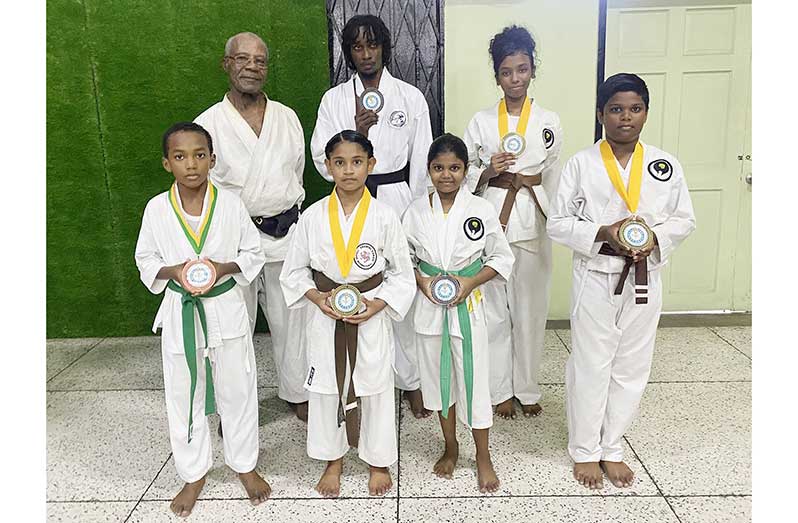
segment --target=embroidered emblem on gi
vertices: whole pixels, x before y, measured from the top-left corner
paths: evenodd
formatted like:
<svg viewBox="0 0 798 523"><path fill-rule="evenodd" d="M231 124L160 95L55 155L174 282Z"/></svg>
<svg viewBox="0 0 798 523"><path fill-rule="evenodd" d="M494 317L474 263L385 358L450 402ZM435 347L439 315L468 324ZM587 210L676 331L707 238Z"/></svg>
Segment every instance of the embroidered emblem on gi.
<svg viewBox="0 0 798 523"><path fill-rule="evenodd" d="M658 159L648 164L648 172L656 179L660 181L667 181L671 178L673 171L672 166L668 160L662 159Z"/></svg>
<svg viewBox="0 0 798 523"><path fill-rule="evenodd" d="M470 240L475 241L481 239L484 235L484 227L483 223L481 219L477 217L469 217L464 223L464 231L466 235Z"/></svg>
<svg viewBox="0 0 798 523"><path fill-rule="evenodd" d="M358 267L365 270L371 269L376 264L377 258L377 253L375 248L371 245L367 243L362 243L357 246L354 259L355 262Z"/></svg>
<svg viewBox="0 0 798 523"><path fill-rule="evenodd" d="M401 110L397 110L392 112L389 118L389 124L394 127L399 128L403 127L406 123L407 118L405 113Z"/></svg>
<svg viewBox="0 0 798 523"><path fill-rule="evenodd" d="M312 381L315 373L315 369L316 368L312 367L310 369L308 378L307 383L308 386L312 385Z"/></svg>
<svg viewBox="0 0 798 523"><path fill-rule="evenodd" d="M548 128L543 128L542 135L543 139L545 148L547 149L551 148L554 143L554 134L552 130Z"/></svg>

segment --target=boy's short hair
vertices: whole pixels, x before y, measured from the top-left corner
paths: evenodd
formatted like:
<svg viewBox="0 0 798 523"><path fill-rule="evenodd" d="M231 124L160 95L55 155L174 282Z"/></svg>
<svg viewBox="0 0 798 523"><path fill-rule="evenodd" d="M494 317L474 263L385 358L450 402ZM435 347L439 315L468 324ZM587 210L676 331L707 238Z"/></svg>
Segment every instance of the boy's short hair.
<svg viewBox="0 0 798 523"><path fill-rule="evenodd" d="M389 30L384 23L379 17L372 15L356 15L348 20L342 31L342 49L345 60L349 68L356 69L351 55L351 48L356 41L362 27L367 42L382 45L382 61L383 65L389 64L392 56L391 49L391 38Z"/></svg>
<svg viewBox="0 0 798 523"><path fill-rule="evenodd" d="M596 110L603 113L604 107L612 97L619 92L635 92L643 99L647 112L649 108L649 92L646 84L642 78L635 74L629 73L618 73L606 79L598 88Z"/></svg>
<svg viewBox="0 0 798 523"><path fill-rule="evenodd" d="M209 152L213 155L213 142L210 133L200 125L193 122L178 122L171 126L164 134L162 138L162 143L163 157L168 158L168 142L171 135L181 132L193 132L203 134L207 140Z"/></svg>
<svg viewBox="0 0 798 523"><path fill-rule="evenodd" d="M467 170L468 164L468 154L467 147L461 138L449 133L445 133L437 138L431 143L427 158L427 169L436 156L449 152L453 153L456 157L462 161Z"/></svg>
<svg viewBox="0 0 798 523"><path fill-rule="evenodd" d="M526 28L514 25L503 28L501 33L496 34L491 40L489 46L489 53L492 59L495 76L498 77L499 68L502 61L508 56L520 52L529 56L532 67L532 77L535 78L536 64L536 42L530 33Z"/></svg>

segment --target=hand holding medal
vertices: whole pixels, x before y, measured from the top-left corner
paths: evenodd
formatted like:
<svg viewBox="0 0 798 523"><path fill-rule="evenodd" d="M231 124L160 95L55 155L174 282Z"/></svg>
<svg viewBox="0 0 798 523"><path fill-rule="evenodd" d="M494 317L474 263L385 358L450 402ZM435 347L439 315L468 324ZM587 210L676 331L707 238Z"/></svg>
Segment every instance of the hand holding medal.
<svg viewBox="0 0 798 523"><path fill-rule="evenodd" d="M203 294L212 288L216 282L218 276L215 264L210 260L205 258L188 261L184 264L180 273L180 283L183 288L190 293L195 296Z"/></svg>
<svg viewBox="0 0 798 523"><path fill-rule="evenodd" d="M378 112L384 107L384 99L379 90L372 88L363 91L360 96L355 95L356 101L356 108L355 121L356 131L368 137L369 129L379 122Z"/></svg>

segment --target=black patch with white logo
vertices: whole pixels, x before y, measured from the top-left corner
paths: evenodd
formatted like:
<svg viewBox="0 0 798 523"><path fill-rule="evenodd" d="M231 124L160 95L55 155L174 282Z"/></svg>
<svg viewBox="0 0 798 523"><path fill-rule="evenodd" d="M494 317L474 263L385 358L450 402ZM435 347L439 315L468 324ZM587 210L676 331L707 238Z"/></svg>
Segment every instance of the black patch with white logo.
<svg viewBox="0 0 798 523"><path fill-rule="evenodd" d="M407 119L406 115L402 110L398 110L392 112L389 118L389 123L392 127L399 128L404 127L406 123Z"/></svg>
<svg viewBox="0 0 798 523"><path fill-rule="evenodd" d="M543 128L542 134L544 145L546 149L550 149L554 143L554 134L552 130L548 128Z"/></svg>
<svg viewBox="0 0 798 523"><path fill-rule="evenodd" d="M657 159L648 164L648 171L651 176L660 181L664 182L669 180L673 173L673 168L669 161L665 159Z"/></svg>
<svg viewBox="0 0 798 523"><path fill-rule="evenodd" d="M313 367L311 367L309 373L308 379L307 381L307 385L310 386L312 385L312 381L315 373L315 368Z"/></svg>
<svg viewBox="0 0 798 523"><path fill-rule="evenodd" d="M358 267L364 270L369 270L376 264L377 258L377 253L375 248L370 243L362 243L357 246L355 253L354 261Z"/></svg>
<svg viewBox="0 0 798 523"><path fill-rule="evenodd" d="M470 240L475 241L481 239L484 235L484 227L483 223L481 219L477 217L469 217L464 223L464 230L465 234Z"/></svg>

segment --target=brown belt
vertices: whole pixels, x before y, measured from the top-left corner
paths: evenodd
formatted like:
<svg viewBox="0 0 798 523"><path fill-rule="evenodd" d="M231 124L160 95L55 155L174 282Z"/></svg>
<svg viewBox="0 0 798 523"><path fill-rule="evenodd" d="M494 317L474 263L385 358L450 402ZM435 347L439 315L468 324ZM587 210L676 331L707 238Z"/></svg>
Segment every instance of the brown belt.
<svg viewBox="0 0 798 523"><path fill-rule="evenodd" d="M357 398L355 394L353 377L356 364L358 325L338 320L335 325L334 338L336 376L339 400L339 405L337 418L338 428L345 420L347 437L349 444L354 447L358 446L359 426L357 411ZM312 270L313 279L318 290L322 292L328 292L336 288L340 285L320 272ZM351 285L355 287L361 292L366 292L374 289L382 283L383 279L382 273L378 273L363 281ZM349 362L349 380L348 391L344 392L347 364L347 355ZM347 405L356 405L347 411Z"/></svg>
<svg viewBox="0 0 798 523"><path fill-rule="evenodd" d="M488 185L490 186L507 189L507 191L499 216L499 220L504 230L506 228L518 191L523 187L527 188L541 214L546 218L546 215L532 187L541 185L542 181L542 174L530 175L524 175L520 173L510 173L506 171L489 180Z"/></svg>
<svg viewBox="0 0 798 523"><path fill-rule="evenodd" d="M611 256L616 256L625 258L625 262L624 267L620 275L620 279L614 291L614 295L621 295L624 284L628 276L632 264L635 264L635 304L648 304L648 280L647 257L635 262L632 258L617 252L607 243L603 243L600 248L599 254Z"/></svg>

